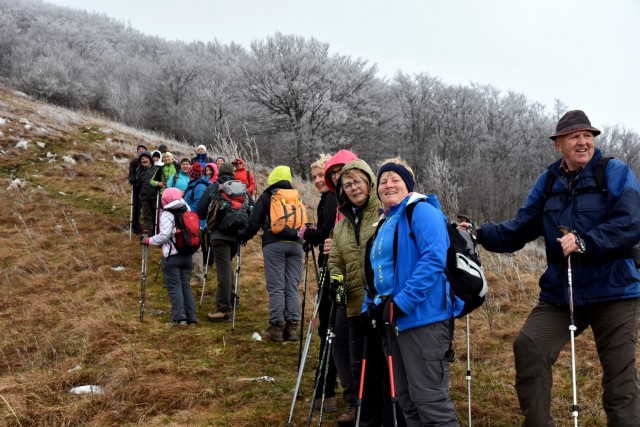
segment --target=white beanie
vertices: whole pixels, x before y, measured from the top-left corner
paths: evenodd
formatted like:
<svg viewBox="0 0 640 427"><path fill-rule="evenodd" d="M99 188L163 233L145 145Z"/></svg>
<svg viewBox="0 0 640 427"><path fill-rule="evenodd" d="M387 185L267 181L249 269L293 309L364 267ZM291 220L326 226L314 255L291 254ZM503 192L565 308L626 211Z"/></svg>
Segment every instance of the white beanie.
<svg viewBox="0 0 640 427"><path fill-rule="evenodd" d="M206 153L206 147L203 145L199 145L197 148L197 150L201 149L201 148L205 150Z"/></svg>

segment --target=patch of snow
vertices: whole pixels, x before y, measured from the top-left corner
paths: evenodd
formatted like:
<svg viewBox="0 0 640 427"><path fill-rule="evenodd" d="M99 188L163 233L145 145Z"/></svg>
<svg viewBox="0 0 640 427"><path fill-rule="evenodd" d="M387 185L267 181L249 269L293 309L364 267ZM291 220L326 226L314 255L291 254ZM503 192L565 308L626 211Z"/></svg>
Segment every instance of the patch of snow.
<svg viewBox="0 0 640 427"><path fill-rule="evenodd" d="M21 180L17 178L15 179L14 179L6 189L6 191L9 191L18 190L24 187L25 185L24 181Z"/></svg>
<svg viewBox="0 0 640 427"><path fill-rule="evenodd" d="M104 393L104 389L101 387L97 385L83 385L85 386L81 386L75 387L69 390L70 393L75 395L92 394L98 395Z"/></svg>

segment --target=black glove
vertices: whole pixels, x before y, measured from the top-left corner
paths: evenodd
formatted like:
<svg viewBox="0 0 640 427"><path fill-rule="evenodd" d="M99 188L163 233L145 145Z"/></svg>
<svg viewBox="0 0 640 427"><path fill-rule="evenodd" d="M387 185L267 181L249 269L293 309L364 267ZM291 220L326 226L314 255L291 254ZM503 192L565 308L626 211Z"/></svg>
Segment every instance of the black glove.
<svg viewBox="0 0 640 427"><path fill-rule="evenodd" d="M150 239L147 234L143 234L140 239L140 244L143 245L148 246L149 244L149 239Z"/></svg>
<svg viewBox="0 0 640 427"><path fill-rule="evenodd" d="M306 252L310 252L312 250L313 246L313 244L309 242L305 241L303 245L303 250Z"/></svg>
<svg viewBox="0 0 640 427"><path fill-rule="evenodd" d="M340 308L346 308L347 304L347 292L345 282L333 279L330 284L330 297L333 302Z"/></svg>
<svg viewBox="0 0 640 427"><path fill-rule="evenodd" d="M242 245L246 245L248 240L246 235L244 231L242 230L241 230L237 232L236 237L236 242Z"/></svg>
<svg viewBox="0 0 640 427"><path fill-rule="evenodd" d="M382 315L382 319L383 323L388 324L392 323L396 319L404 314L400 307L393 302L393 297L389 297L385 300ZM393 308L393 314L392 311L392 306Z"/></svg>

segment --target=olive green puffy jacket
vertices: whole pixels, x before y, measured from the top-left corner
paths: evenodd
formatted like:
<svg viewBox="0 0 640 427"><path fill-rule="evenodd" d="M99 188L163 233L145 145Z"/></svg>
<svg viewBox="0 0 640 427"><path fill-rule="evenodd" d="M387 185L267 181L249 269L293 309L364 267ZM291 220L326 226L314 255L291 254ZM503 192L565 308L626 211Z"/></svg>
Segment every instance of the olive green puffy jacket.
<svg viewBox="0 0 640 427"><path fill-rule="evenodd" d="M364 265L365 249L367 241L373 234L378 222L380 204L377 194L375 174L366 162L362 160L355 160L343 166L342 173L350 169L359 169L370 177L370 196L362 211L362 218L356 226L356 216L353 205L343 191L341 179L337 183L336 189L339 203L339 211L345 216L335 226L333 232L333 245L330 252L328 264L331 277L342 276L347 287L347 317L360 315L365 293L365 274Z"/></svg>

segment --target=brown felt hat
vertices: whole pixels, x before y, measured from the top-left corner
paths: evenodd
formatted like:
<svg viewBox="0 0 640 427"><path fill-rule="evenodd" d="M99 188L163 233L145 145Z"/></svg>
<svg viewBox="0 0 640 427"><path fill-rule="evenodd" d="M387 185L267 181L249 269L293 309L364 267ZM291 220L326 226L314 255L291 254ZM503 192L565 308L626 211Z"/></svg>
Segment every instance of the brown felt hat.
<svg viewBox="0 0 640 427"><path fill-rule="evenodd" d="M549 138L555 141L557 137L581 130L587 130L592 132L594 136L600 135L601 131L591 126L591 123L586 114L580 110L572 110L564 114L560 119L557 124L555 133L549 136Z"/></svg>

